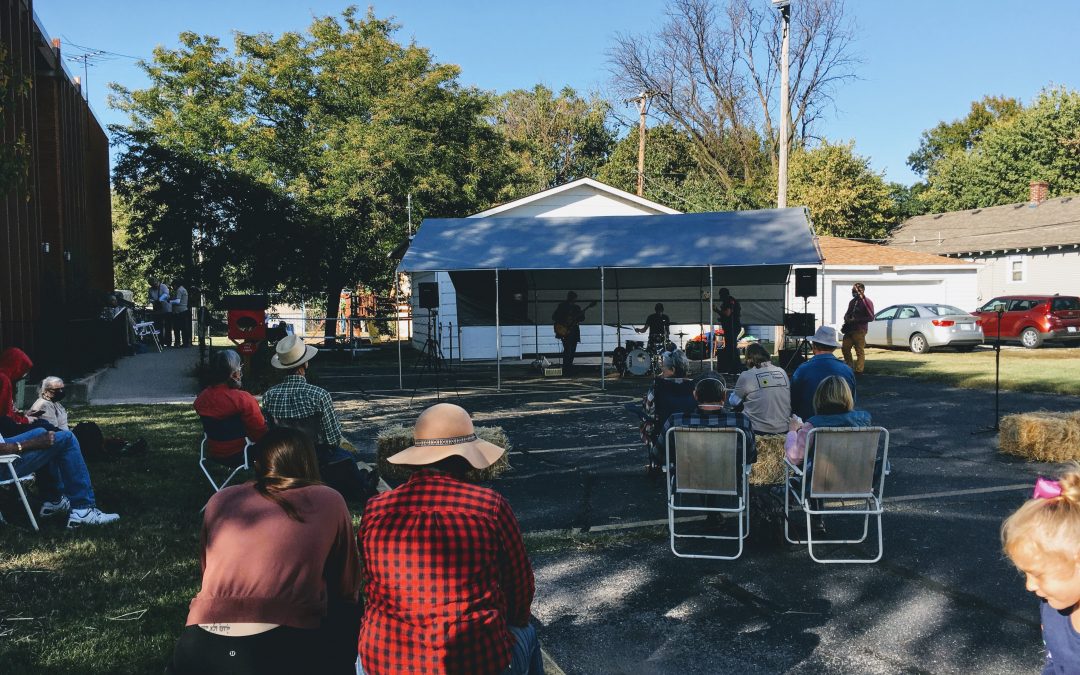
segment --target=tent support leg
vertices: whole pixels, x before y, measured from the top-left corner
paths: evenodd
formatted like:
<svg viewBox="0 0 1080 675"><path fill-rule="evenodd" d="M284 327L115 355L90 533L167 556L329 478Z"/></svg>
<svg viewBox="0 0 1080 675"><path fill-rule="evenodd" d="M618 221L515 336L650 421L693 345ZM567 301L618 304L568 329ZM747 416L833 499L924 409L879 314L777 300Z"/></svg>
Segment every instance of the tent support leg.
<svg viewBox="0 0 1080 675"><path fill-rule="evenodd" d="M498 268L495 269L495 287L496 291L495 296L496 339L497 391L501 391L501 332L499 308L500 291L499 276Z"/></svg>
<svg viewBox="0 0 1080 675"><path fill-rule="evenodd" d="M716 371L715 354L716 348L720 342L715 331L715 325L713 319L714 305L715 301L714 292L713 269L711 263L709 266L709 304L708 311L710 318L710 329L713 333L713 338L711 343L707 342L707 347L709 350L708 358L710 365L710 370Z"/></svg>
<svg viewBox="0 0 1080 675"><path fill-rule="evenodd" d="M600 363L599 367L600 379L600 386L602 390L605 389L605 341L605 272L604 267L600 267L600 311L601 315L600 328Z"/></svg>

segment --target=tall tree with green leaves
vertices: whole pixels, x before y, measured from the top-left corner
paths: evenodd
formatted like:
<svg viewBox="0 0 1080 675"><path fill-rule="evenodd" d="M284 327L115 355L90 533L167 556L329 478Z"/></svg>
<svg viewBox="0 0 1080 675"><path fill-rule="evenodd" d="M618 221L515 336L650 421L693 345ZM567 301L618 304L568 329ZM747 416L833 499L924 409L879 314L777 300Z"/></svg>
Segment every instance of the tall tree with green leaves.
<svg viewBox="0 0 1080 675"><path fill-rule="evenodd" d="M943 122L922 133L918 149L909 155L906 163L918 175L927 175L937 163L952 153L970 151L977 145L985 131L994 124L1000 121L1008 121L1022 110L1022 104L1015 98L1000 96L986 96L981 100L972 102L969 113L965 117L949 122Z"/></svg>
<svg viewBox="0 0 1080 675"><path fill-rule="evenodd" d="M1032 103L1007 119L999 120L982 131L976 144L969 150L949 153L933 165L928 177L929 187L921 197L935 212L979 208L1024 201L1028 198L1030 181L1043 180L1049 182L1049 197L1080 193L1080 92L1058 87L1043 90Z"/></svg>
<svg viewBox="0 0 1080 675"><path fill-rule="evenodd" d="M520 172L515 197L534 193L584 177L595 177L599 168L606 160L615 143L615 134L608 122L609 104L599 97L582 98L573 88L565 87L557 95L544 85L536 85L530 90L513 90L498 96L492 117L495 127L508 141L519 162Z"/></svg>
<svg viewBox="0 0 1080 675"><path fill-rule="evenodd" d="M468 215L505 196L515 168L503 140L487 120L493 105L488 94L458 84L459 68L435 62L426 48L396 41L394 23L349 7L340 17L318 17L304 33L237 35L231 54L213 37L182 33L178 50L156 49L153 62L142 64L151 86L134 91L115 86L114 104L129 114L130 123L115 130L125 147L116 169L117 192L132 205L132 245L153 250L156 263L165 267L169 250L185 269L191 264L208 277L203 283L258 290L276 290L289 300L316 295L326 299L328 316L336 316L340 289L358 284L379 285L389 282L394 264L388 254L406 238L406 194L413 195L414 218Z"/></svg>
<svg viewBox="0 0 1080 675"><path fill-rule="evenodd" d="M873 172L869 166L869 160L854 153L853 143L833 144L826 141L812 149L799 149L791 155L789 179L789 205L807 207L817 233L839 237L874 240L883 239L891 227L897 224L897 206L890 193L890 187L881 174Z"/></svg>

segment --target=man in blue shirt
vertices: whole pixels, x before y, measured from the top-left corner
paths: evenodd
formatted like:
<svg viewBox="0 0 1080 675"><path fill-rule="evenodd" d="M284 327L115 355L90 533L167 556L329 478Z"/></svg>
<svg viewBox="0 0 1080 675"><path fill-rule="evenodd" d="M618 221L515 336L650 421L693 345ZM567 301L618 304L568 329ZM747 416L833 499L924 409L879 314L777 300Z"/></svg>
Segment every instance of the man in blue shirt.
<svg viewBox="0 0 1080 675"><path fill-rule="evenodd" d="M796 370L791 379L791 400L793 413L805 421L814 415L813 398L818 385L829 376L838 375L847 381L851 389L853 399L856 398L856 387L854 374L851 368L834 355L834 351L840 347L836 329L828 326L821 326L809 340L814 355Z"/></svg>

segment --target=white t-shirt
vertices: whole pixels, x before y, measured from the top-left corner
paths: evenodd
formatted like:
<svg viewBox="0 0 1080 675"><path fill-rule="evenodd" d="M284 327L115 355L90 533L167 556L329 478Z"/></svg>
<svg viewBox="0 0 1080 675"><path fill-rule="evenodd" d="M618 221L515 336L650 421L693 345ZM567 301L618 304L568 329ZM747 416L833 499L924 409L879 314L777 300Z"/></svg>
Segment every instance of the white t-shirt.
<svg viewBox="0 0 1080 675"><path fill-rule="evenodd" d="M756 434L785 434L788 429L788 419L791 413L790 380L785 370L773 364L765 364L758 367L749 369L741 373L733 393L745 403L743 411L749 418Z"/></svg>

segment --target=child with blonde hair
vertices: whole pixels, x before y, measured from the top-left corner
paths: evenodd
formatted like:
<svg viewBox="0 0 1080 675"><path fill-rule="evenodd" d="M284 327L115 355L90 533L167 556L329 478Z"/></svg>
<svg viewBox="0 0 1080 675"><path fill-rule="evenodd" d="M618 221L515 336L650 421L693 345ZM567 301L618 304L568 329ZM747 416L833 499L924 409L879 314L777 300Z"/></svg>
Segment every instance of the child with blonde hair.
<svg viewBox="0 0 1080 675"><path fill-rule="evenodd" d="M1080 672L1080 578L1080 464L1057 480L1038 478L1033 496L1003 523L1001 533L1004 552L1026 577L1026 588L1040 597L1040 613L1046 656L1043 674Z"/></svg>

